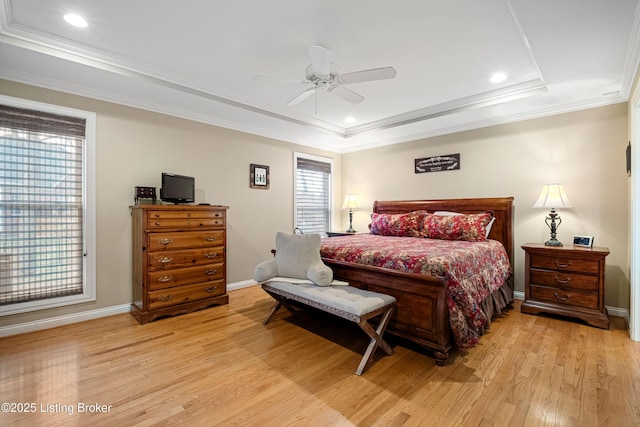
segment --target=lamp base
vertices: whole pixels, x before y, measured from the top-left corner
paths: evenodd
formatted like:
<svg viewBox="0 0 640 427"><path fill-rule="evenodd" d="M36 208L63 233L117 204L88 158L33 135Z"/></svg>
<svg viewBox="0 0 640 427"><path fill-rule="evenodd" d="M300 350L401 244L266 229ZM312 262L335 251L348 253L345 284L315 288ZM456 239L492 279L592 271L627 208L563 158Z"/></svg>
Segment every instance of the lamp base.
<svg viewBox="0 0 640 427"><path fill-rule="evenodd" d="M353 217L353 212L351 208L349 211L349 228L344 232L352 234L357 232L355 231L357 230L353 229L352 221Z"/></svg>
<svg viewBox="0 0 640 427"><path fill-rule="evenodd" d="M545 241L545 246L550 246L561 247L563 246L562 242L561 242L554 237L552 238L546 242Z"/></svg>

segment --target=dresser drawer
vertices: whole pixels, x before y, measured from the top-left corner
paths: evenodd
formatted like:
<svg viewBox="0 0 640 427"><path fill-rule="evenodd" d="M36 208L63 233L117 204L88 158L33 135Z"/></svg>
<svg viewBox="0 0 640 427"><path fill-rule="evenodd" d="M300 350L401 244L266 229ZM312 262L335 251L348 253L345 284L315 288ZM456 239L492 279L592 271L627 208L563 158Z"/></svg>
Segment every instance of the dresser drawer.
<svg viewBox="0 0 640 427"><path fill-rule="evenodd" d="M175 287L167 289L151 291L148 293L149 303L149 309L156 309L175 305L187 302L205 299L216 296L223 295L226 291L224 281L218 280L211 282Z"/></svg>
<svg viewBox="0 0 640 427"><path fill-rule="evenodd" d="M182 211L166 210L159 210L157 211L152 211L148 212L149 221L155 220L174 219L184 219L203 218L220 219L224 220L225 216L225 211L197 210Z"/></svg>
<svg viewBox="0 0 640 427"><path fill-rule="evenodd" d="M148 285L150 290L161 289L189 284L205 282L224 278L224 264L218 263L201 266L186 268L182 268L170 270L160 270L147 273L149 278Z"/></svg>
<svg viewBox="0 0 640 427"><path fill-rule="evenodd" d="M549 287L531 285L530 288L531 298L540 301L544 301L559 304L595 309L598 309L598 293L586 292Z"/></svg>
<svg viewBox="0 0 640 427"><path fill-rule="evenodd" d="M159 219L149 220L148 227L150 230L167 228L175 229L196 228L207 228L224 227L224 219L210 218L192 218L190 219Z"/></svg>
<svg viewBox="0 0 640 427"><path fill-rule="evenodd" d="M162 270L208 264L224 258L224 246L217 246L208 248L171 251L167 251L153 252L148 254L148 263L147 267L149 271Z"/></svg>
<svg viewBox="0 0 640 427"><path fill-rule="evenodd" d="M532 285L542 285L556 287L564 289L573 289L591 291L597 292L599 289L599 278L595 275L585 275L560 271L536 270L532 269L530 272L530 281Z"/></svg>
<svg viewBox="0 0 640 427"><path fill-rule="evenodd" d="M569 271L581 273L598 274L599 270L599 260L577 259L559 256L547 256L532 254L531 257L531 268L548 269L562 271Z"/></svg>
<svg viewBox="0 0 640 427"><path fill-rule="evenodd" d="M163 233L148 233L148 241L148 251L169 250L184 248L205 247L221 246L224 242L224 231L212 230L206 231L173 232Z"/></svg>

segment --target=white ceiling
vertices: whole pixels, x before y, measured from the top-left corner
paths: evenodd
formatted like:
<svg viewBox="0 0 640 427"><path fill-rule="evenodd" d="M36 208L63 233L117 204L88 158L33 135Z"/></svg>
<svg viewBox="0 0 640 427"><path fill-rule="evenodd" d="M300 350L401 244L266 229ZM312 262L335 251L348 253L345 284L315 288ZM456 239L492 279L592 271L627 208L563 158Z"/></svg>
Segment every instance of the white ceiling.
<svg viewBox="0 0 640 427"><path fill-rule="evenodd" d="M161 112L278 139L341 153L447 133L627 101L640 55L638 0L408 0L392 2L384 0L273 0L269 1L153 0L0 0L0 78L26 83ZM350 104L325 91L289 108L286 103L308 87L296 82L257 80L253 74L303 80L310 61L306 48L312 44L329 48L332 60L343 73L393 65L398 75L393 79L348 85L366 98L361 104ZM80 14L88 21L88 28L71 27L62 18L68 12ZM498 70L509 75L506 81L494 85L488 78ZM344 122L348 115L356 119L351 125Z"/></svg>

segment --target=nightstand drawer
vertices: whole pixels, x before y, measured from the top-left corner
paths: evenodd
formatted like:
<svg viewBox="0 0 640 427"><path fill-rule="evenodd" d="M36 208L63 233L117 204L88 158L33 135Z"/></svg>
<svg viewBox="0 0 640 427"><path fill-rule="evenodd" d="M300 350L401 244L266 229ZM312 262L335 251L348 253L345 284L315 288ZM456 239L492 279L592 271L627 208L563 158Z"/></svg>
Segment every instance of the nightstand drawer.
<svg viewBox="0 0 640 427"><path fill-rule="evenodd" d="M599 271L599 261L597 260L567 258L559 256L550 256L531 254L531 268L548 269L562 271L571 271L580 273L597 274Z"/></svg>
<svg viewBox="0 0 640 427"><path fill-rule="evenodd" d="M598 309L598 293L576 291L550 287L531 285L531 298L539 301L543 301L560 304L594 309Z"/></svg>
<svg viewBox="0 0 640 427"><path fill-rule="evenodd" d="M532 285L540 285L556 287L569 290L573 289L591 291L597 292L599 289L599 280L598 276L592 275L584 275L559 271L537 270L531 269L530 275L530 281Z"/></svg>

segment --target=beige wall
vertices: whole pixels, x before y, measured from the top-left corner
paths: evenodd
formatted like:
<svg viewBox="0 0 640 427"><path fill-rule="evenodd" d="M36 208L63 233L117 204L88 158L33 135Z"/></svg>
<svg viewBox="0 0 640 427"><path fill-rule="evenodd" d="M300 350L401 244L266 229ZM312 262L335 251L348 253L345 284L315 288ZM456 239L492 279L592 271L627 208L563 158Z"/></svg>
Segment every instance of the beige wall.
<svg viewBox="0 0 640 427"><path fill-rule="evenodd" d="M523 273L524 255L519 246L527 242L545 242L550 233L544 222L547 211L532 208L544 183L563 183L574 208L560 212L563 221L558 232L558 239L571 245L573 234L594 235L596 246L607 246L611 252L607 260L605 302L608 306L629 308L628 253L628 178L626 174L624 153L627 143L627 104L619 104L611 106L425 139L388 147L347 154L342 157L342 192L358 194L365 209L354 213L355 230L366 230L373 201L382 200L513 196L515 200L515 266L516 290L523 291ZM414 158L461 153L461 169L457 171L414 174Z"/></svg>
<svg viewBox="0 0 640 427"><path fill-rule="evenodd" d="M97 302L0 318L0 327L129 303L131 299L131 254L129 205L133 203L133 187L139 185L160 186L160 172L164 171L196 176L196 201L229 205L228 278L231 283L250 279L255 265L268 257L277 230L291 230L293 222L293 151L334 157L335 205L340 206L342 195L349 193L357 194L364 209L355 213L354 227L361 231L366 230L373 200L429 198L515 196L516 289L522 290L523 255L518 246L529 241L542 242L548 238L548 230L544 224L545 211L531 209L543 183L563 182L575 209L560 212L564 221L559 230L559 239L569 243L573 234L594 234L596 244L609 247L612 253L608 258L606 305L628 308L628 197L624 158L627 136L627 108L624 104L422 140L339 156L306 147L127 107L0 80L0 94L96 112L97 119ZM413 174L414 158L461 152L461 171ZM250 189L248 183L249 163L270 165L271 179L269 191ZM348 221L345 212L336 209L334 229L347 229Z"/></svg>
<svg viewBox="0 0 640 427"><path fill-rule="evenodd" d="M293 230L293 151L334 157L336 204L340 203L340 155L325 152L297 145L145 111L0 80L0 94L96 112L97 118L97 189L97 302L61 308L1 317L0 326L10 325L118 305L131 303L131 220L128 207L133 203L133 190L136 185L160 187L161 171L196 176L196 201L228 205L228 282L239 282L251 279L255 265L271 256L276 230ZM249 188L249 163L270 165L270 190ZM340 218L336 217L335 222L339 227Z"/></svg>

